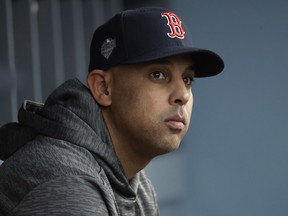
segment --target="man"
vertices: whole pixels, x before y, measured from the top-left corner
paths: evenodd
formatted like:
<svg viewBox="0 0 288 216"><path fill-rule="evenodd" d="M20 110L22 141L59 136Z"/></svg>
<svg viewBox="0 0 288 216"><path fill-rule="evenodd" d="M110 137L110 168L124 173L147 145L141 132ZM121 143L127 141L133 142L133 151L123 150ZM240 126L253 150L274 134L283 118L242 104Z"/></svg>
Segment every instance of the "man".
<svg viewBox="0 0 288 216"><path fill-rule="evenodd" d="M19 123L9 123L0 129L0 139L1 159L5 160L0 169L0 215L6 215L149 215L159 215L155 192L143 169L154 157L177 149L189 126L193 102L191 84L194 77L204 77L216 75L222 71L224 67L222 59L212 51L194 48L187 28L173 12L160 8L140 8L119 13L95 31L91 44L89 72L87 78L88 88L77 80L69 80L55 90L48 98L44 104L26 101L20 109L18 117Z"/></svg>

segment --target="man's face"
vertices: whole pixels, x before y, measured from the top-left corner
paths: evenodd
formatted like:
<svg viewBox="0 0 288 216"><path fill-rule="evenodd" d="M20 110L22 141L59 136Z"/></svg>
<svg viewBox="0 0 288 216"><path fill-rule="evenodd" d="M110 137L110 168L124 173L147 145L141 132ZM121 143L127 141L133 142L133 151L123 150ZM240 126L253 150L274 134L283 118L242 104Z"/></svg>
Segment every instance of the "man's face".
<svg viewBox="0 0 288 216"><path fill-rule="evenodd" d="M178 148L181 141L188 129L192 112L193 98L191 84L194 74L193 63L187 54L168 58L158 61L152 63L122 66L117 66L111 70L112 76L112 103L107 109L109 124L109 129L112 136L113 143L120 143L124 148L137 154L142 154L152 158L158 155L172 151Z"/></svg>

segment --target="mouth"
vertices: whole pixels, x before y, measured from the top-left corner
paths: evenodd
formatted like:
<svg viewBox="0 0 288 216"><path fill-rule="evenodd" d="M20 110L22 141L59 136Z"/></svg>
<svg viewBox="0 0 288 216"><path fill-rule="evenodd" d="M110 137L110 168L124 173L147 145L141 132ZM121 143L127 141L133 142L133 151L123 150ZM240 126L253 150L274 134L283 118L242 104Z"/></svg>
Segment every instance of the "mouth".
<svg viewBox="0 0 288 216"><path fill-rule="evenodd" d="M179 131L183 130L186 124L186 121L184 117L179 115L175 115L171 117L170 117L165 120L165 123L170 129L175 130L179 130Z"/></svg>

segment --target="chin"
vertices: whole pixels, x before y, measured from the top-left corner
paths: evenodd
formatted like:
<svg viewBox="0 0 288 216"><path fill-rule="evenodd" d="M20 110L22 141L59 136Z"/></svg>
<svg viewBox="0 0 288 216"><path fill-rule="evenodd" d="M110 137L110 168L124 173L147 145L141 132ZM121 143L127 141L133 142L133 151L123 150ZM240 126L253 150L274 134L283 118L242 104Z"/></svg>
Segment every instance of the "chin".
<svg viewBox="0 0 288 216"><path fill-rule="evenodd" d="M180 142L174 143L169 142L169 144L166 144L168 143L162 145L161 147L157 148L156 152L156 156L166 154L174 151L178 149L180 145Z"/></svg>

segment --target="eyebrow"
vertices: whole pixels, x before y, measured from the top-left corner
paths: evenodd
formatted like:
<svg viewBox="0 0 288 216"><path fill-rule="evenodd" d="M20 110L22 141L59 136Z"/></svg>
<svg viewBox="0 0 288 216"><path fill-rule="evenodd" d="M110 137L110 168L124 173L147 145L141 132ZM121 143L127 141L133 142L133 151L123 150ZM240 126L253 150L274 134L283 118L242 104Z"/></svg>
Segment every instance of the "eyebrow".
<svg viewBox="0 0 288 216"><path fill-rule="evenodd" d="M148 63L149 64L157 64L168 65L172 66L174 65L173 62L167 59L161 59L157 60L154 60ZM186 70L190 70L195 71L195 67L194 64L189 65L186 69Z"/></svg>

